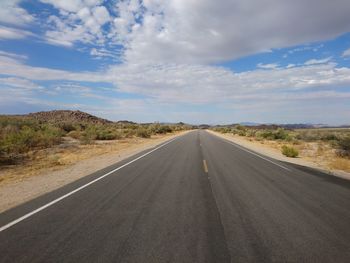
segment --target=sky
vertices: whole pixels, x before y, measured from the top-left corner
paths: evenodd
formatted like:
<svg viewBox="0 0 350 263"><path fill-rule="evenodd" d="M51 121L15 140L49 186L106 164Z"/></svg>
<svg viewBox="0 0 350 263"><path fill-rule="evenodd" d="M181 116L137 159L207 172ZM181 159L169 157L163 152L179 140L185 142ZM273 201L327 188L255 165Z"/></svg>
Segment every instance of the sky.
<svg viewBox="0 0 350 263"><path fill-rule="evenodd" d="M129 120L139 122L178 122L219 124L245 122L270 123L319 123L333 125L350 124L350 0L342 0L166 0L0 0L0 114L22 114L32 112L57 109L81 110L111 120Z"/></svg>

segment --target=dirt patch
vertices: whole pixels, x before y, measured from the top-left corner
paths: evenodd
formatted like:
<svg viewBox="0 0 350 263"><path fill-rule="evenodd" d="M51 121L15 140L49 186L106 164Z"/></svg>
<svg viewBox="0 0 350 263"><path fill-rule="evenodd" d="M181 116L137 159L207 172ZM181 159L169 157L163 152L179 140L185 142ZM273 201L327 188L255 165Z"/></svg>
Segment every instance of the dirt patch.
<svg viewBox="0 0 350 263"><path fill-rule="evenodd" d="M24 164L16 166L3 168L0 172L0 212L4 211L41 195L54 190L60 187L99 170L129 157L137 153L150 148L167 140L185 133L184 131L176 134L158 135L148 139L140 138L131 138L114 141L102 141L92 145L77 145L73 142L69 142L45 151L33 153L33 159Z"/></svg>
<svg viewBox="0 0 350 263"><path fill-rule="evenodd" d="M281 146L287 143L277 142L279 141L257 140L253 138L240 136L231 134L224 134L208 130L210 133L229 140L246 148L281 161L292 163L313 168L316 169L321 170L327 173L350 180L350 160L337 157L334 150L329 146L325 144L315 142L307 143L300 143L292 146L298 150L300 154L298 158L291 158L284 156L281 152Z"/></svg>

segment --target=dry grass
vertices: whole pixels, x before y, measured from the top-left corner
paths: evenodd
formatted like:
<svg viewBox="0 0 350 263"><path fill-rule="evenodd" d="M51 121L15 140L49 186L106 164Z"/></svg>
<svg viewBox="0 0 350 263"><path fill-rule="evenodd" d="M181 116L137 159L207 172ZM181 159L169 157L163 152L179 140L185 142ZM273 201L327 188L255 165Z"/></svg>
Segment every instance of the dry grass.
<svg viewBox="0 0 350 263"><path fill-rule="evenodd" d="M309 142L302 141L298 140L286 145L288 145L298 150L299 154L299 158L303 159L316 164L320 167L327 169L333 170L339 170L347 172L350 172L350 159L337 155L337 151L331 143L323 141ZM279 152L281 148L285 143L284 141L272 140L268 140L255 137L247 137L235 135L231 136L238 138L266 147L271 148Z"/></svg>
<svg viewBox="0 0 350 263"><path fill-rule="evenodd" d="M247 127L239 125L233 126L224 126L213 128L213 130L222 133L226 133L239 139L255 143L261 147L266 147L276 151L281 151L281 148L285 145L293 148L299 152L299 158L317 165L315 166L330 170L335 169L350 172L349 166L350 158L350 128L324 128L302 129L296 129L294 130L286 129L276 126Z"/></svg>
<svg viewBox="0 0 350 263"><path fill-rule="evenodd" d="M156 135L151 138L125 138L120 140L108 141L96 141L94 144L82 145L71 139L66 139L65 143L48 149L43 149L29 152L25 161L20 164L1 166L0 175L0 185L16 181L21 181L29 177L30 177L47 172L58 170L62 168L90 158L106 154L121 152L132 147L164 137L164 135Z"/></svg>
<svg viewBox="0 0 350 263"><path fill-rule="evenodd" d="M336 170L347 171L345 172L350 172L350 159L340 158L341 157L337 157L333 159L332 159L329 164L330 167Z"/></svg>

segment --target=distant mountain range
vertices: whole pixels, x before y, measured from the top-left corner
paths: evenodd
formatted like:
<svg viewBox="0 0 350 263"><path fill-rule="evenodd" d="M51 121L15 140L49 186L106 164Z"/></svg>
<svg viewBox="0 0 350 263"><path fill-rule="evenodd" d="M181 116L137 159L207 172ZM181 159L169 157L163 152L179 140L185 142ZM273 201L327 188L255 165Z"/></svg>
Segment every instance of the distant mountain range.
<svg viewBox="0 0 350 263"><path fill-rule="evenodd" d="M247 126L251 127L262 128L276 128L281 127L287 129L303 129L322 128L350 128L350 125L345 125L333 126L325 124L311 124L307 123L289 124L281 124L265 123L245 122L240 122L242 123L237 123L225 125L215 125L213 126L220 127L233 127L237 125Z"/></svg>
<svg viewBox="0 0 350 263"><path fill-rule="evenodd" d="M51 111L44 111L22 115L14 115L20 117L27 117L39 120L45 122L82 122L98 124L116 123L129 124L137 124L134 122L126 120L122 120L115 122L105 119L97 117L88 113L77 110L53 110ZM241 123L236 123L224 125L211 125L207 124L193 125L191 127L205 129L212 127L233 127L239 124L240 125L253 127L260 128L273 128L282 127L288 129L299 129L322 128L350 128L350 125L333 126L324 124L311 124L307 123L289 124L258 123L254 122L239 122ZM161 122L160 124L166 125L171 124L186 125L185 123L179 122L180 123Z"/></svg>

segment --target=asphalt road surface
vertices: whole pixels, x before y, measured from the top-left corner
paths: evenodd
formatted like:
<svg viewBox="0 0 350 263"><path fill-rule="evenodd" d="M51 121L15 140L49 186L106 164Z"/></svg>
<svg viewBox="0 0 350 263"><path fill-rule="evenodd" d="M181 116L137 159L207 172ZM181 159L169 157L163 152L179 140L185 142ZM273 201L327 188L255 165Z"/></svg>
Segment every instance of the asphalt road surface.
<svg viewBox="0 0 350 263"><path fill-rule="evenodd" d="M251 152L204 131L194 131L147 152L142 153L6 212L0 214L0 262L220 262L350 262L350 182L309 169L276 161Z"/></svg>

